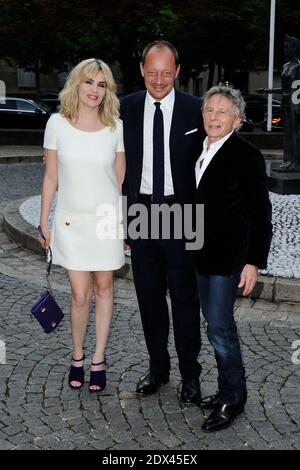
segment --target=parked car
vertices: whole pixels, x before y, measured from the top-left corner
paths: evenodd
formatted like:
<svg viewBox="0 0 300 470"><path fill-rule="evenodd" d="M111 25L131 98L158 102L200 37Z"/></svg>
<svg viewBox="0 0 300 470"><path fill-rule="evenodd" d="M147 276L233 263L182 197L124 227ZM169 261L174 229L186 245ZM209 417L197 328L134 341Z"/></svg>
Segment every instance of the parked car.
<svg viewBox="0 0 300 470"><path fill-rule="evenodd" d="M246 112L247 118L251 119L254 125L260 125L263 123L265 114L266 114L268 106L268 98L266 95L254 94L243 96L246 103ZM279 109L281 105L281 101L272 98L272 106L273 112Z"/></svg>
<svg viewBox="0 0 300 470"><path fill-rule="evenodd" d="M42 90L40 94L40 98L39 100L46 104L48 106L54 111L57 111L57 109L60 105L59 92L54 90Z"/></svg>
<svg viewBox="0 0 300 470"><path fill-rule="evenodd" d="M45 126L47 121L52 113L50 108L43 103L36 100L13 97L0 98L0 128L35 129L43 129Z"/></svg>
<svg viewBox="0 0 300 470"><path fill-rule="evenodd" d="M242 126L239 132L253 132L254 130L254 125L252 121L246 117L247 118L244 118L242 122Z"/></svg>
<svg viewBox="0 0 300 470"><path fill-rule="evenodd" d="M272 119L271 123L272 121L271 130L273 131L282 132L284 131L284 127L283 122L282 111L280 107L279 109L273 110ZM262 127L263 131L267 132L267 114L266 112L264 119Z"/></svg>

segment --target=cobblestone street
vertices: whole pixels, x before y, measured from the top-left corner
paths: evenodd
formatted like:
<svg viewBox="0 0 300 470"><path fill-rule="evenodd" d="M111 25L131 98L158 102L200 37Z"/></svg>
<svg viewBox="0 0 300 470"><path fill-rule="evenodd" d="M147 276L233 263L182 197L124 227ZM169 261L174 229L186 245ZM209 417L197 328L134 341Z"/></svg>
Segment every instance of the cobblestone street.
<svg viewBox="0 0 300 470"><path fill-rule="evenodd" d="M6 363L0 365L0 449L153 449L157 450L228 449L300 449L300 408L299 391L300 365L292 363L293 342L300 339L300 304L285 303L277 304L260 300L251 303L246 299L237 299L236 312L247 377L248 399L244 414L238 417L230 428L213 434L205 434L200 428L206 414L194 405L184 406L179 399L181 385L173 339L170 334L170 351L172 359L172 369L169 383L161 388L158 393L147 397L137 397L135 392L136 382L148 367L147 354L132 280L117 278L115 284L114 316L107 351L109 367L107 388L100 394L89 395L86 384L80 392L69 389L67 381L71 357L71 341L69 317L70 294L66 275L61 268L53 266L52 284L59 303L63 308L66 317L55 334L46 335L30 313L30 308L42 292L45 285L43 274L45 264L42 256L18 246L4 231L1 224L0 231L0 339L6 344ZM7 202L40 193L43 167L41 163L0 165L0 220ZM203 347L200 358L203 369L201 380L202 396L214 393L217 381L215 360L206 336L204 322L202 322ZM92 308L86 345L86 381L89 376L89 367L94 344L94 329Z"/></svg>

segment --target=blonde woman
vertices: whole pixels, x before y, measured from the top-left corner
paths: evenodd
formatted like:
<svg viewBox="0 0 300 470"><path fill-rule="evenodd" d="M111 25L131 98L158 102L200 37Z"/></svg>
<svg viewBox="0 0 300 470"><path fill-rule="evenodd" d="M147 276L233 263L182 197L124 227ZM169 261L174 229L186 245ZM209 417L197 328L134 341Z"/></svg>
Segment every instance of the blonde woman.
<svg viewBox="0 0 300 470"><path fill-rule="evenodd" d="M84 344L91 300L95 296L95 305L96 348L92 360L89 387L89 392L97 392L103 390L106 384L106 369L105 348L107 343L112 316L113 298L113 270L119 269L124 263L123 242L119 229L122 222L119 212L119 196L125 170L125 162L122 123L119 119L119 104L116 94L116 86L110 68L103 61L96 59L89 59L81 62L72 70L60 95L61 103L60 112L51 116L46 126L44 139L45 157L45 173L42 187L40 225L46 240L39 239L45 250L50 244L53 255L53 263L66 268L70 281L72 297L71 302L71 319L73 348L72 361L69 376L69 384L72 389L80 389L84 383ZM57 199L51 237L48 228L48 214L57 189ZM104 229L107 206L109 209L108 224L115 229L103 235L99 227ZM112 219L112 210L115 215Z"/></svg>

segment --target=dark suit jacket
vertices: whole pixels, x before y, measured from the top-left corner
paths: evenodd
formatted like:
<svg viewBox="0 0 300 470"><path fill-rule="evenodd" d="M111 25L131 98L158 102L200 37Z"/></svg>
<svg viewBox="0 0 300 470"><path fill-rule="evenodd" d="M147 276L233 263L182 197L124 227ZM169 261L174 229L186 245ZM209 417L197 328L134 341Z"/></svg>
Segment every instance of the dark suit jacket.
<svg viewBox="0 0 300 470"><path fill-rule="evenodd" d="M195 179L194 169L195 163L201 151L204 135L201 110L201 101L197 98L185 93L175 90L175 98L170 135L170 158L172 175L175 195L177 202L182 204L192 202L194 197ZM121 104L121 118L123 122L125 151L126 155L126 171L123 188L123 194L127 196L128 200L128 206L137 202L138 195L140 188L142 172L143 156L143 134L144 108L146 91L139 91L128 96L122 99ZM185 133L198 128L196 132L185 135Z"/></svg>
<svg viewBox="0 0 300 470"><path fill-rule="evenodd" d="M260 151L234 132L215 155L204 172L196 192L196 202L204 205L204 247L196 253L197 270L201 273L227 275L233 273L245 264L251 264L265 269L272 236L271 209L267 187L267 179L264 159Z"/></svg>

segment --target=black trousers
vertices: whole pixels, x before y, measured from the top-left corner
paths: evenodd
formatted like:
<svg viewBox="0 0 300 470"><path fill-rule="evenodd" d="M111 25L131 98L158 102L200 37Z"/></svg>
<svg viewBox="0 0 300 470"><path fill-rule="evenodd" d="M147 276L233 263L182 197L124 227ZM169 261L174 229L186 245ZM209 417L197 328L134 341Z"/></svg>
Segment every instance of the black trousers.
<svg viewBox="0 0 300 470"><path fill-rule="evenodd" d="M201 343L200 332L200 311L195 271L192 261L191 253L185 252L185 244L183 240L164 240L138 239L132 245L131 250L132 266L135 285L146 343L150 358L150 370L155 374L160 375L170 371L170 357L168 352L169 320L168 307L166 297L168 288L170 294L175 345L179 361L179 367L183 380L200 377L201 367L197 360L200 350Z"/></svg>

